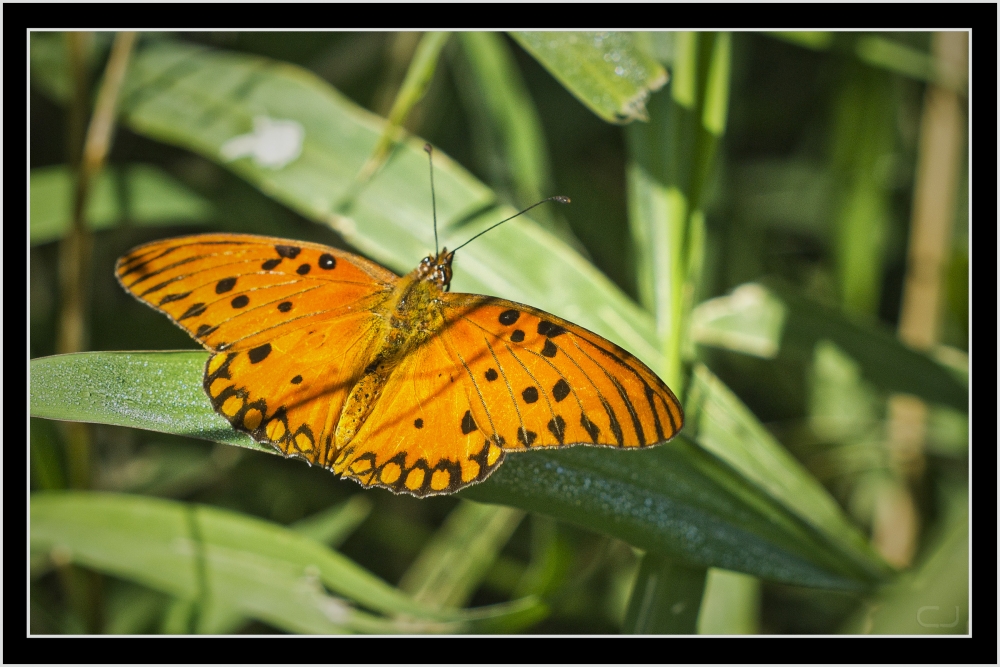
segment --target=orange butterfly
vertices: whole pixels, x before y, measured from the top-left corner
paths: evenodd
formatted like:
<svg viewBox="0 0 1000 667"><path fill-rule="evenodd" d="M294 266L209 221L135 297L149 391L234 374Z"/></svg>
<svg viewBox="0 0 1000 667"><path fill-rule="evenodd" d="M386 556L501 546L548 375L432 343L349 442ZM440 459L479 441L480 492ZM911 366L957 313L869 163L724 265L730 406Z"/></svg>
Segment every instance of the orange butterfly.
<svg viewBox="0 0 1000 667"><path fill-rule="evenodd" d="M580 444L635 448L666 442L682 428L683 412L674 394L649 368L623 349L584 328L534 308L498 298L449 292L454 251L428 256L404 279L359 256L322 245L241 234L209 234L158 241L137 247L116 262L116 275L121 285L135 297L164 313L213 353L206 364L203 385L216 411L257 441L370 486L421 496L451 493L485 479L502 463L506 452Z"/></svg>

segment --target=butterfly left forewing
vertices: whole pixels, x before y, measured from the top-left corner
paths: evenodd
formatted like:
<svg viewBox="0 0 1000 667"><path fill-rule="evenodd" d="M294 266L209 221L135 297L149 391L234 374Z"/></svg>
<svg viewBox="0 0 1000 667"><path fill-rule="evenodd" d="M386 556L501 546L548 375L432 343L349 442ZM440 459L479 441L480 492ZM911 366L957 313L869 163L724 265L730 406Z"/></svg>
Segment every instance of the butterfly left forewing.
<svg viewBox="0 0 1000 667"><path fill-rule="evenodd" d="M388 292L396 278L392 273L355 255L317 244L238 234L207 234L157 241L135 248L117 261L116 276L127 292L165 314L210 351L251 349L297 328L321 325L346 313L368 309Z"/></svg>
<svg viewBox="0 0 1000 667"><path fill-rule="evenodd" d="M379 326L376 311L398 281L394 274L358 256L321 245L274 238L231 234L210 234L162 240L138 247L117 261L116 278L129 293L166 314L214 354L205 365L204 388L214 408L236 428L288 455L328 466L329 440L349 389L365 365L367 349Z"/></svg>

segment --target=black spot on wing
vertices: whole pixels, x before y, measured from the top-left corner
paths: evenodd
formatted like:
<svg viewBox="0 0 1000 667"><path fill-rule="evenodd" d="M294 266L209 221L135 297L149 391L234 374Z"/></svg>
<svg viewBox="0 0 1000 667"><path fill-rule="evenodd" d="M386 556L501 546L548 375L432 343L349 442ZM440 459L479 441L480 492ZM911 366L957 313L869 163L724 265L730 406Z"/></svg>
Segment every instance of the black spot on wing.
<svg viewBox="0 0 1000 667"><path fill-rule="evenodd" d="M553 395L556 401L559 402L566 398L570 392L570 388L565 379L559 379L553 387Z"/></svg>
<svg viewBox="0 0 1000 667"><path fill-rule="evenodd" d="M547 429L555 436L560 445L564 444L565 428L565 421L561 416L557 415L547 423Z"/></svg>
<svg viewBox="0 0 1000 667"><path fill-rule="evenodd" d="M505 311L500 314L498 319L501 324L508 326L514 324L519 318L521 313L516 310L510 309Z"/></svg>
<svg viewBox="0 0 1000 667"><path fill-rule="evenodd" d="M518 342L518 343L523 341L525 336L524 332L521 330L516 330L510 335L510 340L514 342Z"/></svg>
<svg viewBox="0 0 1000 667"><path fill-rule="evenodd" d="M494 381L498 378L498 374L496 370L491 368L486 371L485 376L486 380L490 382Z"/></svg>
<svg viewBox="0 0 1000 667"><path fill-rule="evenodd" d="M267 358L271 351L271 346L268 342L263 345L253 348L248 352L248 356L252 364L255 364L260 362Z"/></svg>
<svg viewBox="0 0 1000 667"><path fill-rule="evenodd" d="M296 273L300 275L305 275L309 273L311 269L311 265L307 263L303 263L296 269Z"/></svg>
<svg viewBox="0 0 1000 667"><path fill-rule="evenodd" d="M478 429L478 428L471 414L471 411L467 410L463 416L461 422L461 427L462 433L466 435Z"/></svg>
<svg viewBox="0 0 1000 667"><path fill-rule="evenodd" d="M216 294L222 294L232 290L237 282L237 277L228 277L217 282L215 289Z"/></svg>
<svg viewBox="0 0 1000 667"><path fill-rule="evenodd" d="M280 312L284 313L288 312L292 309L293 305L290 301L285 301L278 304L277 308Z"/></svg>
<svg viewBox="0 0 1000 667"><path fill-rule="evenodd" d="M424 423L422 418L419 418L415 419L414 424L415 428L419 429L423 428Z"/></svg>
<svg viewBox="0 0 1000 667"><path fill-rule="evenodd" d="M328 253L323 253L320 257L318 261L318 266L325 270L331 270L335 268L336 264L336 260L334 256Z"/></svg>
<svg viewBox="0 0 1000 667"><path fill-rule="evenodd" d="M546 336L548 338L553 338L566 332L566 329L561 326L545 320L541 320L537 327L538 334Z"/></svg>
<svg viewBox="0 0 1000 667"><path fill-rule="evenodd" d="M518 429L517 438L520 443L527 447L531 446L537 437L536 433L522 427Z"/></svg>
<svg viewBox="0 0 1000 667"><path fill-rule="evenodd" d="M299 255L301 251L301 248L295 246L285 245L276 245L275 249L279 255L284 258L293 259Z"/></svg>
<svg viewBox="0 0 1000 667"><path fill-rule="evenodd" d="M551 358L555 357L557 352L557 348L551 340L546 339L545 343L541 352L542 355Z"/></svg>
<svg viewBox="0 0 1000 667"><path fill-rule="evenodd" d="M302 376L301 375L297 375L292 378L290 382L293 384L300 384L303 380Z"/></svg>
<svg viewBox="0 0 1000 667"><path fill-rule="evenodd" d="M237 309L245 307L249 302L249 298L245 295L238 295L231 300L231 306Z"/></svg>
<svg viewBox="0 0 1000 667"><path fill-rule="evenodd" d="M262 263L261 268L268 271L272 270L280 264L282 260L281 258L275 258L273 259L269 259Z"/></svg>
<svg viewBox="0 0 1000 667"><path fill-rule="evenodd" d="M525 403L531 404L537 401L539 397L539 395L536 387L532 386L529 386L522 391L522 397Z"/></svg>
<svg viewBox="0 0 1000 667"><path fill-rule="evenodd" d="M195 336L199 338L204 338L212 333L217 330L218 326L213 326L206 324L201 324L195 333Z"/></svg>

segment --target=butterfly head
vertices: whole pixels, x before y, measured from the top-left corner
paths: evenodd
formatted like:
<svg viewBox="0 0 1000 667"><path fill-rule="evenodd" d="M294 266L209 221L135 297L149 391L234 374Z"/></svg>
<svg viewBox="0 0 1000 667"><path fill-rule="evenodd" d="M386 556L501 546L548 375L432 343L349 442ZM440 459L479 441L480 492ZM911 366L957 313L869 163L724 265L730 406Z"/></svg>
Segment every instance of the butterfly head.
<svg viewBox="0 0 1000 667"><path fill-rule="evenodd" d="M432 282L444 291L450 290L450 282L452 278L452 264L454 256L454 251L449 252L446 248L436 255L429 255L422 260L418 268L418 278L421 280Z"/></svg>

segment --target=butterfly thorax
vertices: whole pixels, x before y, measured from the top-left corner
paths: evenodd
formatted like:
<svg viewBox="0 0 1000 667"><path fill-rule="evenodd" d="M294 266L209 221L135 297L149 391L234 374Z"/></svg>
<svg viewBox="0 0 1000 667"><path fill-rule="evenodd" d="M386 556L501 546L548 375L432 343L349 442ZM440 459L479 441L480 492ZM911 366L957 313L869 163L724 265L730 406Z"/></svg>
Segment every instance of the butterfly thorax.
<svg viewBox="0 0 1000 667"><path fill-rule="evenodd" d="M438 331L445 324L439 301L441 294L448 290L452 274L451 264L454 254L445 249L436 256L426 257L413 272L399 281L392 293L375 312L381 323L372 337L367 354L368 362L345 401L335 432L335 445L338 450L347 445L359 431L377 403L390 376L403 360Z"/></svg>

